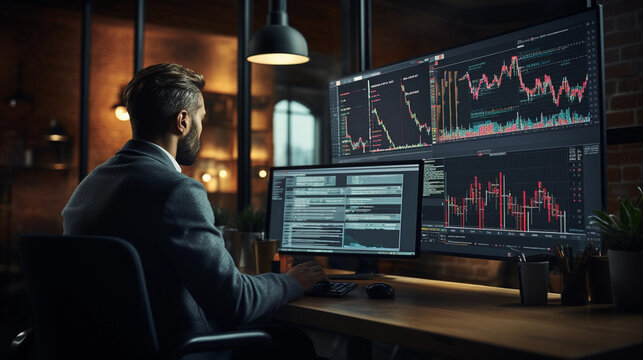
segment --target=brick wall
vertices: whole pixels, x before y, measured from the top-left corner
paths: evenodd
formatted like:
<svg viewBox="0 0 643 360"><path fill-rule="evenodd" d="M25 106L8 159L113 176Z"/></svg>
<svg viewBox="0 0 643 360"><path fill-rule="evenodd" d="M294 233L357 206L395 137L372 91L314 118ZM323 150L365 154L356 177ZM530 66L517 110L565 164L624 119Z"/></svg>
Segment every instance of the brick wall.
<svg viewBox="0 0 643 360"><path fill-rule="evenodd" d="M0 15L0 47L3 51L0 61L0 65L4 70L0 75L0 95L2 111L0 130L13 144L13 163L20 162L26 149L38 149L42 144L42 139L51 118L55 118L72 138L76 140L79 108L80 58L80 13L38 10L21 4L15 7L7 6ZM60 212L75 185L77 177L75 170L65 170L27 169L18 167L6 172L6 178L11 184L10 227L2 230L3 246L19 233L28 231L51 232L61 232ZM18 64L22 64L22 79L21 90L32 98L32 103L19 103L16 108L10 108L4 100L16 91L18 84Z"/></svg>
<svg viewBox="0 0 643 360"><path fill-rule="evenodd" d="M60 213L77 184L79 105L80 101L81 39L81 11L48 8L27 3L10 3L0 13L0 66L7 71L0 72L0 99L7 98L16 91L18 76L17 72L18 64L22 62L23 72L22 91L32 97L32 103L12 109L3 100L0 106L0 137L3 141L1 163L11 157L20 163L25 149L39 147L51 118L56 118L73 140L72 167L67 170L15 167L9 171L2 171L3 181L8 178L11 185L10 228L3 227L0 233L0 253L19 233L32 231L59 233L63 230ZM93 14L92 20L89 119L89 171L108 159L131 137L130 125L115 118L112 106L119 101L122 90L133 74L134 21ZM236 95L237 87L236 71L237 41L235 37L210 34L158 25L148 24L145 29L144 66L162 62L179 63L203 74L206 79L205 91L209 92ZM272 93L273 81L272 67L253 67L253 96L269 97ZM253 111L253 128L271 129L271 107ZM192 168L186 168L186 175L200 177ZM265 161L271 161L271 150L266 157ZM230 154L233 163L237 154ZM236 181L232 175L228 182ZM231 138L237 138L233 130Z"/></svg>
<svg viewBox="0 0 643 360"><path fill-rule="evenodd" d="M604 2L605 61L607 128L611 128L636 125L643 125L643 2L634 0L613 0ZM608 146L607 152L608 192L608 210L617 211L616 200L618 196L634 196L637 186L643 185L641 181L643 168L643 142L629 144Z"/></svg>

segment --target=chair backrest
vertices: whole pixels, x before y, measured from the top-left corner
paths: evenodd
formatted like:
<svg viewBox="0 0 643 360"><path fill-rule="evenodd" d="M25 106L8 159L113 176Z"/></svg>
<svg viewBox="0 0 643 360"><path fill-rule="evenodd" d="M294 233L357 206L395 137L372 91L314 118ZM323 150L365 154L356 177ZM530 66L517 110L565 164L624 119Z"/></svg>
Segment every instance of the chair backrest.
<svg viewBox="0 0 643 360"><path fill-rule="evenodd" d="M145 359L155 357L158 352L158 342L155 330L141 263L138 253L132 245L119 238L91 236L57 236L34 234L25 234L18 239L18 247L34 316L35 343L36 359L85 358Z"/></svg>

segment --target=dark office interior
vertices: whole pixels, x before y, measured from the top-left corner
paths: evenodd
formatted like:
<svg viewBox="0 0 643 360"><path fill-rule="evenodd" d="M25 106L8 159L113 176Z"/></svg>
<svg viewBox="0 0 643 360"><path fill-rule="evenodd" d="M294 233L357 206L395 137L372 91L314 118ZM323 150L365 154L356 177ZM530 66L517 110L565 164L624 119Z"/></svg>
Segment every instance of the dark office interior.
<svg viewBox="0 0 643 360"><path fill-rule="evenodd" d="M250 69L249 126L244 129L238 113L239 93L238 45L240 1L206 0L147 0L145 7L142 67L160 63L179 63L204 75L206 83L203 93L208 113L201 137L201 150L194 165L182 168L182 173L203 183L212 207L232 217L246 205L265 210L267 204L268 180L266 173L271 166L324 164L331 162L328 83L348 75L441 51L582 11L596 1L573 0L364 0L288 1L289 25L300 31L307 41L310 61L300 65L276 66L251 64ZM92 0L87 78L83 74L84 0L3 0L0 7L0 107L0 355L1 359L15 335L33 323L15 240L23 233L62 234L62 210L82 177L115 154L131 136L130 122L118 120L114 110L135 70L135 43L137 0ZM618 212L618 197L635 197L643 173L643 2L634 0L600 0L603 10L603 43L605 107L606 210ZM424 253L416 260L381 259L376 272L393 275L513 289L520 287L514 261ZM276 121L278 114L293 115L283 104L300 104L309 120L310 144L306 157L290 135L277 134ZM352 358L337 350L347 343L330 330L312 329L308 330L316 344L318 355L334 359ZM372 358L393 359L427 358L424 352L387 343L379 338L373 344ZM367 3L370 14L366 52L360 53L357 3ZM252 33L265 25L269 0L251 0ZM560 270L550 266L549 292L560 293L564 282ZM88 79L85 137L82 128L82 81ZM453 357L473 358L481 355L463 351ZM315 257L322 265L331 266L335 259ZM639 325L637 352L642 350L643 336ZM494 331L473 323L471 331ZM352 266L351 259L340 259L339 266ZM248 135L245 142L239 135L240 130ZM560 358L572 356L560 349Z"/></svg>

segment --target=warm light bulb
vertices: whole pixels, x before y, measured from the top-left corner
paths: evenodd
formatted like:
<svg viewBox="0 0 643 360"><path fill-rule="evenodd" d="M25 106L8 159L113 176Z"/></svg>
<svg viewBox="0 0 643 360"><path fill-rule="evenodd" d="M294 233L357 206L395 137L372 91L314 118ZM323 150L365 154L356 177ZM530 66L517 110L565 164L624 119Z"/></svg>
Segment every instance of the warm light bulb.
<svg viewBox="0 0 643 360"><path fill-rule="evenodd" d="M219 171L219 177L223 178L227 177L228 173L227 170L223 169Z"/></svg>
<svg viewBox="0 0 643 360"><path fill-rule="evenodd" d="M125 106L120 105L115 108L115 114L117 118L118 119L122 121L126 121L130 120L130 117Z"/></svg>
<svg viewBox="0 0 643 360"><path fill-rule="evenodd" d="M204 173L201 178L203 182L207 183L211 181L212 180L212 176L208 173Z"/></svg>
<svg viewBox="0 0 643 360"><path fill-rule="evenodd" d="M48 136L49 141L63 141L65 138L65 136L57 134L52 134Z"/></svg>
<svg viewBox="0 0 643 360"><path fill-rule="evenodd" d="M265 178L268 174L266 170L265 169L261 169L258 174L260 178Z"/></svg>
<svg viewBox="0 0 643 360"><path fill-rule="evenodd" d="M274 65L289 65L300 64L308 62L309 58L306 56L296 54L282 53L270 53L266 54L259 54L250 56L246 59L250 62L259 64Z"/></svg>

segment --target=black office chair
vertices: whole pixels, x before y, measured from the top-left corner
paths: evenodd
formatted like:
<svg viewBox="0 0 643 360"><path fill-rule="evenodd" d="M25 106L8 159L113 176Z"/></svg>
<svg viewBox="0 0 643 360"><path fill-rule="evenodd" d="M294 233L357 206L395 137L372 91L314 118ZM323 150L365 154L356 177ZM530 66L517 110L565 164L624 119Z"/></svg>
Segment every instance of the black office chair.
<svg viewBox="0 0 643 360"><path fill-rule="evenodd" d="M132 245L121 239L110 237L86 236L58 236L34 234L25 234L18 239L18 248L28 289L34 317L34 328L19 334L10 345L10 357L19 358L32 351L36 359L112 358L117 359L160 359L158 342L139 255ZM169 358L178 359L187 354L255 346L268 348L271 344L271 337L261 330L231 332L193 338L177 349Z"/></svg>

